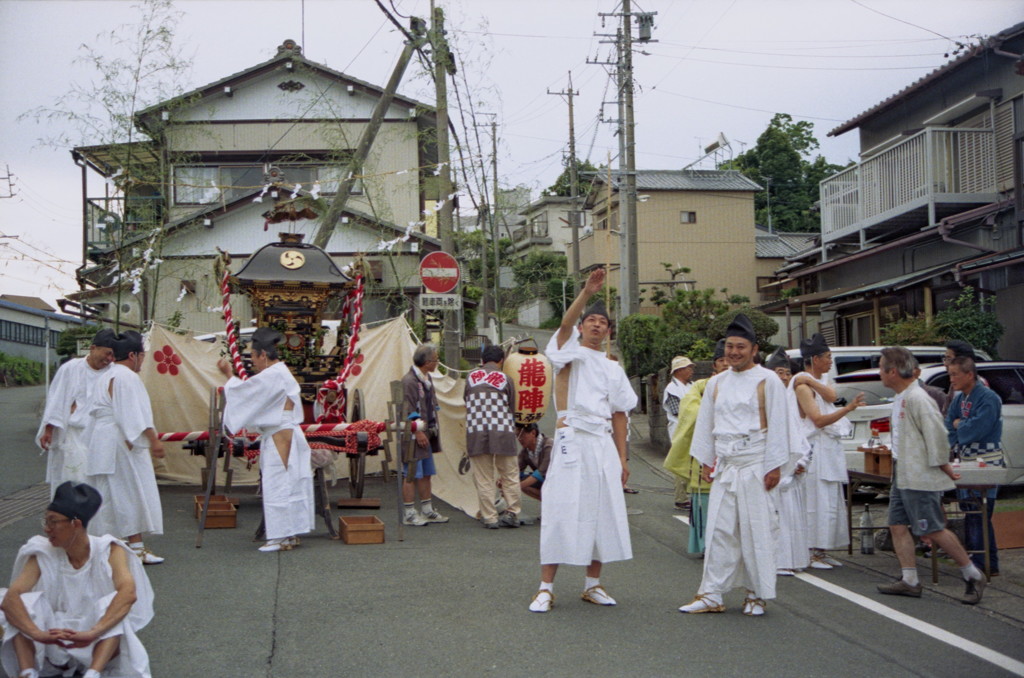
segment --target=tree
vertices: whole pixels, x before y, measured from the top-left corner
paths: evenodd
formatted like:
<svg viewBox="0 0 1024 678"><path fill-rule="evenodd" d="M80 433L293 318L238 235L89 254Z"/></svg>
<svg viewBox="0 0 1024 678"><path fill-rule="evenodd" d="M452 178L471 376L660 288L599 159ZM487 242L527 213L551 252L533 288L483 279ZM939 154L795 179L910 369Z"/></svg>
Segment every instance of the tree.
<svg viewBox="0 0 1024 678"><path fill-rule="evenodd" d="M760 310L748 306L734 309L726 312L714 319L709 328L709 336L717 340L725 336L726 328L740 312L749 318L754 329L757 342L761 351L769 353L775 350L776 346L771 342L771 338L779 331L778 323Z"/></svg>
<svg viewBox="0 0 1024 678"><path fill-rule="evenodd" d="M972 287L966 286L958 297L951 301L947 307L935 315L935 323L940 332L946 335L946 340L961 339L997 358L996 346L1004 330L993 311L987 310L976 298Z"/></svg>
<svg viewBox="0 0 1024 678"><path fill-rule="evenodd" d="M586 196L589 191L595 175L601 172L601 168L594 165L586 160L576 160L577 187L577 196L582 197ZM563 161L564 170L550 187L541 192L543 196L550 196L571 197L571 176L570 161L567 156Z"/></svg>
<svg viewBox="0 0 1024 678"><path fill-rule="evenodd" d="M811 156L820 146L813 132L813 123L806 121L794 121L791 115L780 113L774 116L766 129L759 137L754 147L720 166L724 169L736 169L766 189L755 196L756 221L763 225L770 222L774 230L786 232L815 232L820 230L820 216L810 208L819 198L819 182L843 167L830 163L821 155Z"/></svg>

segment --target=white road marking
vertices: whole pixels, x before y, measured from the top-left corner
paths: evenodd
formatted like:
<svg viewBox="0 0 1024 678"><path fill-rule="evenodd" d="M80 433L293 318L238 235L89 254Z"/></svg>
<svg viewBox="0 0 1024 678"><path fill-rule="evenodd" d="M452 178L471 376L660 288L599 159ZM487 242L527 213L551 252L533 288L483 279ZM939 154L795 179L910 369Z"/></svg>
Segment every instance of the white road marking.
<svg viewBox="0 0 1024 678"><path fill-rule="evenodd" d="M853 592L813 575L797 572L795 578L840 597L877 614L973 655L1009 672L1014 675L1024 677L1024 662L1018 660L894 609L865 596ZM686 516L677 515L672 516L689 526L689 521Z"/></svg>

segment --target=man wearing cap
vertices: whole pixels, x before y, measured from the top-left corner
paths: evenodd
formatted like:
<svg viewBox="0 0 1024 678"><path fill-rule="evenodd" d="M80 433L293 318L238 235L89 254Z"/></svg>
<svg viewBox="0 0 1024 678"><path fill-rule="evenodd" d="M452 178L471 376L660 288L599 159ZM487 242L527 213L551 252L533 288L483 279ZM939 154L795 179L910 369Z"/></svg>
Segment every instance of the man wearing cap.
<svg viewBox="0 0 1024 678"><path fill-rule="evenodd" d="M680 402L692 385L692 378L694 371L694 364L687 356L677 356L672 359L670 370L670 379L663 392L662 405L668 419L668 434L671 441L679 420ZM675 507L686 511L689 507L688 488L684 479L680 476L676 476L675 483Z"/></svg>
<svg viewBox="0 0 1024 678"><path fill-rule="evenodd" d="M94 337L88 353L84 358L75 358L61 365L55 374L47 393L46 406L36 439L38 446L49 453L46 476L51 488L51 495L57 486L68 480L80 482L86 478L85 461L87 451L84 436L89 423L90 399L95 384L108 369L113 360L113 341L116 335L111 329L102 329Z"/></svg>
<svg viewBox="0 0 1024 678"><path fill-rule="evenodd" d="M703 554L705 546L704 539L707 521L708 500L711 484L701 479L701 464L689 455L694 430L702 399L709 378L695 381L680 403L679 422L673 434L671 447L662 466L672 472L677 478L677 487L680 480L690 491L689 521L690 526L687 551L692 554ZM724 355L725 340L721 339L717 343L713 356L712 377L729 368Z"/></svg>
<svg viewBox="0 0 1024 678"><path fill-rule="evenodd" d="M613 606L616 602L599 583L603 563L631 559L632 553L623 491L629 476L627 457L627 413L637 405L637 398L620 363L609 358L602 346L612 329L608 313L600 301L587 309L586 304L603 286L606 272L600 268L591 273L585 285L564 314L558 332L550 339L545 352L556 370L555 395L557 422L552 458L544 485L540 542L541 584L528 609L544 614L554 603L553 582L560 563L587 567L581 599L594 605Z"/></svg>
<svg viewBox="0 0 1024 678"><path fill-rule="evenodd" d="M89 536L87 526L103 501L94 487L69 481L56 488L52 502L48 506L43 518L44 536L33 536L18 552L10 589L0 589L0 629L3 633L0 658L5 674L12 677L37 678L41 675L77 675L84 671L84 678L98 678L106 669L119 676L146 678L150 676L148 654L136 635L153 617L153 591L138 558L120 541L110 535Z"/></svg>
<svg viewBox="0 0 1024 678"><path fill-rule="evenodd" d="M87 435L89 453L86 464L88 482L107 499L91 523L90 533L95 535L112 534L123 538L144 564L158 564L165 560L145 547L142 537L144 533L158 535L163 533L162 507L151 458L164 458L164 446L156 434L149 396L138 374L145 357L142 335L130 330L116 336L114 343L114 358L116 362L96 384L93 392L90 425Z"/></svg>
<svg viewBox="0 0 1024 678"><path fill-rule="evenodd" d="M281 332L262 326L254 332L250 348L252 365L256 374L244 381L234 376L231 363L224 359L218 360L218 368L229 379L224 387L225 400L224 425L229 431L236 432L243 429L260 433L260 465L264 523L267 541L258 550L262 552L288 551L299 544L299 535L312 531L314 524L313 473L311 465L311 450L304 434L299 427L304 417L299 385L285 363L279 360L278 346L284 338Z"/></svg>
<svg viewBox="0 0 1024 678"><path fill-rule="evenodd" d="M833 405L834 393L827 382L827 376L832 364L831 352L823 336L817 333L808 339L804 339L799 346L806 370L792 380L790 386L798 405L798 420L802 433L811 447L812 463L808 466L806 482L807 533L810 549L810 567L817 569L830 569L841 566L841 562L828 555L825 551L845 548L849 543L849 532L843 486L848 481L848 476L842 438L851 430L852 424L844 417L864 403L863 393L859 394L851 402L839 409Z"/></svg>
<svg viewBox="0 0 1024 678"><path fill-rule="evenodd" d="M743 586L746 592L742 613L751 616L764 615L767 600L775 598L777 521L772 491L780 481L780 470L789 458L791 446L785 389L775 373L753 362L759 347L751 321L739 313L727 328L725 335L725 353L730 369L712 378L705 389L693 436L690 454L703 464L702 477L708 481L714 478L710 493L703 577L696 598L678 610L692 614L725 611L723 595L736 586Z"/></svg>

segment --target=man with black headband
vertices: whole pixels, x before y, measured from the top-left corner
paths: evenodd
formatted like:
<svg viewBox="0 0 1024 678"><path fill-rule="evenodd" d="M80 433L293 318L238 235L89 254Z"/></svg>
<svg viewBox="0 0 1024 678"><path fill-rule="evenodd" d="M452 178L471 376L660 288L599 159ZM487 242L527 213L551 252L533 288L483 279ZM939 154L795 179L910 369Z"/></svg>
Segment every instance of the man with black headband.
<svg viewBox="0 0 1024 678"><path fill-rule="evenodd" d="M164 458L164 446L156 434L149 396L138 374L145 356L142 336L138 332L127 331L115 337L114 346L114 364L106 375L96 384L91 412L92 418L88 434L89 453L87 461L88 481L107 499L92 522L90 532L97 535L112 534L123 538L144 564L159 564L165 559L146 549L141 536L145 533L159 535L163 533L162 507L151 458Z"/></svg>
<svg viewBox="0 0 1024 678"><path fill-rule="evenodd" d="M82 675L86 678L98 678L106 670L115 675L140 678L150 676L148 654L136 635L153 617L153 592L139 560L123 543L110 535L90 536L85 529L103 501L95 488L67 481L57 488L43 518L44 536L33 536L19 551L14 568L15 573L10 589L0 589L0 629L3 633L0 661L7 676L23 678L37 678L41 675Z"/></svg>
<svg viewBox="0 0 1024 678"><path fill-rule="evenodd" d="M260 433L260 462L263 508L267 542L257 550L263 552L274 552L290 550L299 544L299 535L312 531L314 524L313 474L311 464L311 450L300 426L304 417L299 385L285 363L279 361L278 344L284 340L283 334L263 326L254 332L250 349L252 364L256 374L244 381L233 375L231 363L224 359L219 360L218 367L228 380L224 387L225 400L224 425L229 431L236 432L243 429Z"/></svg>
<svg viewBox="0 0 1024 678"><path fill-rule="evenodd" d="M842 563L825 552L845 548L850 541L843 487L848 478L842 439L853 427L845 416L864 403L863 393L859 394L851 402L840 408L833 406L835 395L828 382L828 374L832 364L831 352L823 336L817 333L799 344L805 371L792 380L790 387L797 400L800 430L811 446L813 462L808 467L806 480L807 538L810 549L810 568L831 570Z"/></svg>
<svg viewBox="0 0 1024 678"><path fill-rule="evenodd" d="M792 448L785 390L781 382L772 371L754 363L759 346L752 324L745 315L739 313L725 331L725 353L730 369L712 378L705 389L689 453L703 465L702 480L709 483L713 477L709 502L703 577L696 599L678 609L689 614L721 612L725 611L723 595L737 585L747 589L742 612L750 616L764 615L767 600L775 598L777 523L773 496L769 494L780 481L781 468L788 460Z"/></svg>
<svg viewBox="0 0 1024 678"><path fill-rule="evenodd" d="M558 418L554 446L543 493L540 548L541 584L529 607L531 612L547 613L554 603L553 582L560 563L587 567L582 600L605 607L617 604L602 586L599 579L603 563L630 559L632 555L623 489L629 477L627 461L627 413L637 405L637 398L620 364L608 357L602 346L610 332L610 319L604 305L599 302L584 310L588 301L604 286L605 270L598 269L591 273L584 287L563 316L558 332L551 339L545 351L556 370L555 399Z"/></svg>
<svg viewBox="0 0 1024 678"><path fill-rule="evenodd" d="M39 446L49 453L46 478L51 487L51 493L66 480L83 481L86 475L85 464L87 450L84 438L90 420L91 396L95 384L108 370L112 362L115 333L109 329L102 329L94 337L88 353L84 358L75 358L62 365L55 374L47 393L46 406L36 439Z"/></svg>

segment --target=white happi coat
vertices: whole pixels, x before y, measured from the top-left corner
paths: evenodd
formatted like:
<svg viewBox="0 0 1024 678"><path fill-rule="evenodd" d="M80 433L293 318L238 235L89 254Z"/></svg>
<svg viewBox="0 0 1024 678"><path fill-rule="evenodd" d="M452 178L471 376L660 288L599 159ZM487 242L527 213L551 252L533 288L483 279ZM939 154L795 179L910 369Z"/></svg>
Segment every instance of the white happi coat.
<svg viewBox="0 0 1024 678"><path fill-rule="evenodd" d="M541 564L589 565L593 561L608 562L631 559L632 553L622 483L622 464L611 434L612 413L629 411L637 405L637 398L620 364L610 359L603 353L580 345L578 329L574 328L572 335L560 349L557 344L557 334L549 341L545 352L557 371L571 365L567 407L558 414L564 416L568 426L556 430L550 463L543 490L540 548Z"/></svg>
<svg viewBox="0 0 1024 678"><path fill-rule="evenodd" d="M806 483L806 518L809 547L827 550L845 548L849 543L847 512L842 485L848 481L846 462L841 437L850 430L851 424L845 417L819 430L809 418L798 418L799 424L812 450L812 462L808 468ZM832 403L828 403L815 391L814 396L820 414L825 415L835 412L837 408ZM818 381L824 384L828 383L824 374ZM795 376L790 384L791 390L797 380ZM809 378L815 378L813 374L806 373Z"/></svg>
<svg viewBox="0 0 1024 678"><path fill-rule="evenodd" d="M72 568L65 550L52 546L44 536L34 536L20 549L14 566L12 580L20 574L29 558L35 556L40 569L40 578L33 590L23 595L22 599L34 623L43 629L64 628L81 631L88 630L104 615L116 593L109 561L111 550L117 548L123 549L135 584L136 599L127 616L98 640L121 635L118 655L107 666L102 675L129 678L151 678L148 655L136 634L149 623L153 616L153 590L139 558L120 541L109 535L99 537L90 535L90 557L80 569ZM87 670L91 662L94 644L86 647L65 649L57 645L36 645L36 666L44 666L45 657L58 667L69 663L82 671ZM0 625L3 631L3 643L0 647L0 660L7 675L18 676L18 663L12 640L20 632L8 623L0 612ZM0 589L0 596L6 593L6 589Z"/></svg>
<svg viewBox="0 0 1024 678"><path fill-rule="evenodd" d="M793 389L786 389L787 408L790 416L791 445L789 458L782 468L780 482L775 493L775 498L779 524L779 531L776 553L776 567L782 569L805 569L809 564L809 545L807 537L806 500L806 473L796 474L799 468L807 469L811 461L811 450L806 438L801 432L799 418L799 410Z"/></svg>
<svg viewBox="0 0 1024 678"><path fill-rule="evenodd" d="M154 426L150 400L144 385L136 373L125 365L113 364L103 378L96 383L92 398L91 421L86 436L88 447L86 482L98 490L103 499L100 509L87 526L89 533L96 535L112 534L123 537L146 533L163 534L162 508L150 451L150 442L143 432Z"/></svg>
<svg viewBox="0 0 1024 678"><path fill-rule="evenodd" d="M54 428L49 448L46 481L51 485L51 497L56 487L66 481L83 482L86 477L85 463L87 452L85 435L90 421L91 399L95 384L111 369L109 364L98 370L91 368L85 358L76 358L65 363L56 372L48 390L46 405L36 440L37 444L48 424Z"/></svg>
<svg viewBox="0 0 1024 678"><path fill-rule="evenodd" d="M686 394L692 386L692 383L686 385L673 377L671 377L663 392L662 405L668 420L668 434L671 439L678 424L678 415L679 405ZM667 406L667 401L670 396L677 398L676 414L672 413Z"/></svg>
<svg viewBox="0 0 1024 678"><path fill-rule="evenodd" d="M224 387L225 398L224 425L229 431L236 432L243 429L260 433L260 464L262 483L263 509L267 539L279 539L308 533L314 528L314 508L311 458L311 451L304 434L298 425L303 421L303 409L300 397L300 387L284 362L277 362L244 381L233 376ZM293 430L287 468L283 462L272 437L274 433L286 429ZM287 401L292 401L294 410L284 410Z"/></svg>
<svg viewBox="0 0 1024 678"><path fill-rule="evenodd" d="M786 464L790 455L789 415L784 386L773 371L756 365L742 372L729 370L713 377L706 386L695 426L690 454L703 464L715 468L709 500L703 575L699 593L721 594L741 585L763 599L775 598L777 519L774 496L764 489L764 475ZM757 385L764 382L766 429L762 431Z"/></svg>

